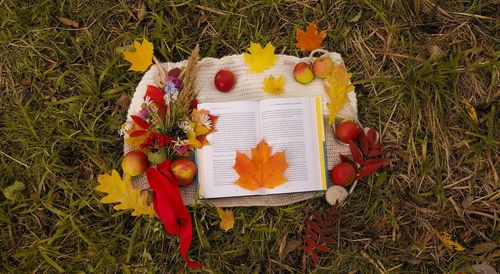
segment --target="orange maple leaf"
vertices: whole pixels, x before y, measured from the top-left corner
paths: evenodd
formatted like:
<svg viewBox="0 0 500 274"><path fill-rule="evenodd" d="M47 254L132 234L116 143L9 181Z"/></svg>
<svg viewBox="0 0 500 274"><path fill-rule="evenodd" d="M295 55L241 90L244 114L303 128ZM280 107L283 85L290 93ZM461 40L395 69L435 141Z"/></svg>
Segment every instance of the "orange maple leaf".
<svg viewBox="0 0 500 274"><path fill-rule="evenodd" d="M298 28L296 38L297 41L296 46L304 52L308 52L312 51L321 47L322 42L326 36L326 31L322 31L318 33L316 23L312 22L308 25L306 32Z"/></svg>
<svg viewBox="0 0 500 274"><path fill-rule="evenodd" d="M252 159L250 160L246 154L241 152L236 151L236 161L233 167L240 177L235 183L241 187L252 191L262 187L273 188L278 186L286 182L287 178L284 177L284 173L288 166L285 156L285 152L281 151L271 155L271 148L264 139L256 147L251 149Z"/></svg>

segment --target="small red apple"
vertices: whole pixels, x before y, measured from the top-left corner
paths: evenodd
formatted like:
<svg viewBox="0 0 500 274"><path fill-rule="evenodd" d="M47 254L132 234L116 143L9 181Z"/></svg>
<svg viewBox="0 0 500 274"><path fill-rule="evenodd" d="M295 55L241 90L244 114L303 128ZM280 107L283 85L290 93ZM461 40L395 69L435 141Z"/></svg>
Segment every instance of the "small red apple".
<svg viewBox="0 0 500 274"><path fill-rule="evenodd" d="M236 79L234 74L232 71L224 69L220 69L216 74L214 78L214 83L217 89L222 92L229 92L234 86L236 82Z"/></svg>
<svg viewBox="0 0 500 274"><path fill-rule="evenodd" d="M349 163L345 162L342 162L333 167L332 171L331 172L331 177L334 184L337 185L345 187L353 182L356 176L356 172L354 167Z"/></svg>
<svg viewBox="0 0 500 274"><path fill-rule="evenodd" d="M179 186L184 186L188 185L192 183L196 174L197 169L196 164L192 161L188 159L181 158L181 159L174 160L171 166L171 170L173 174L176 179Z"/></svg>
<svg viewBox="0 0 500 274"><path fill-rule="evenodd" d="M122 160L121 165L124 172L125 173L131 176L136 176L141 174L145 172L149 165L149 163L148 158L145 153L139 150L134 150L127 153Z"/></svg>
<svg viewBox="0 0 500 274"><path fill-rule="evenodd" d="M362 129L360 127L357 123L353 121L348 119L344 119L336 126L335 130L335 134L337 138L341 141L345 143L349 143L349 140L354 140L358 138L361 134L362 133Z"/></svg>
<svg viewBox="0 0 500 274"><path fill-rule="evenodd" d="M308 63L303 62L299 62L299 63L295 65L293 73L294 73L294 77L296 81L302 84L307 84L311 82L314 78L314 75Z"/></svg>

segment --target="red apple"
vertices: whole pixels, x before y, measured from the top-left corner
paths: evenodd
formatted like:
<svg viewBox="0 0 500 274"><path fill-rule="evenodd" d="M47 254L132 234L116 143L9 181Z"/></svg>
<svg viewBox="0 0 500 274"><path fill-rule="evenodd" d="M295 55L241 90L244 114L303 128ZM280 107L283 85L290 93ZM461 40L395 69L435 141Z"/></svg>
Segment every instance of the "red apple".
<svg viewBox="0 0 500 274"><path fill-rule="evenodd" d="M196 164L192 161L188 159L181 158L181 159L174 160L171 166L171 170L173 174L176 179L179 186L184 186L188 185L192 183L196 174L197 169Z"/></svg>
<svg viewBox="0 0 500 274"><path fill-rule="evenodd" d="M224 69L220 69L216 74L214 78L214 83L217 89L222 92L229 92L234 86L236 82L236 79L234 74L232 71Z"/></svg>
<svg viewBox="0 0 500 274"><path fill-rule="evenodd" d="M332 171L331 172L331 177L334 184L337 185L345 187L353 182L356 176L356 172L354 167L349 163L345 162L342 162L333 167Z"/></svg>
<svg viewBox="0 0 500 274"><path fill-rule="evenodd" d="M322 79L326 78L331 72L334 67L334 64L330 57L326 55L323 55L314 61L312 66L312 70L315 76Z"/></svg>
<svg viewBox="0 0 500 274"><path fill-rule="evenodd" d="M296 81L302 84L306 84L311 82L314 78L314 75L308 63L303 62L299 62L294 68L294 77Z"/></svg>
<svg viewBox="0 0 500 274"><path fill-rule="evenodd" d="M341 141L345 143L349 143L349 140L354 140L358 138L361 134L362 133L362 129L360 127L357 123L353 121L348 119L344 119L336 126L335 130L335 134L337 138Z"/></svg>
<svg viewBox="0 0 500 274"><path fill-rule="evenodd" d="M149 162L147 157L145 153L139 150L134 150L127 153L122 160L121 165L124 172L125 173L131 176L136 176L144 173L148 167L149 166Z"/></svg>

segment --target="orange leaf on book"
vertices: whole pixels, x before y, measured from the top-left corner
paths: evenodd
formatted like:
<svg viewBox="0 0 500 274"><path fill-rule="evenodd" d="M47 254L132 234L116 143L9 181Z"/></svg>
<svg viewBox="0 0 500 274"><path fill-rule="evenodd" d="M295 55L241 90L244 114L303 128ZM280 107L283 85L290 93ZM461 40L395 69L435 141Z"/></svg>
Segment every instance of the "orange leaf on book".
<svg viewBox="0 0 500 274"><path fill-rule="evenodd" d="M301 30L297 30L297 34L296 37L297 41L296 46L304 52L308 52L312 51L321 47L322 42L326 36L326 31L322 31L318 33L316 23L312 22L308 26L306 31Z"/></svg>
<svg viewBox="0 0 500 274"><path fill-rule="evenodd" d="M240 177L238 179L235 183L241 187L253 191L262 187L269 188L273 188L285 183L288 179L283 175L288 166L284 151L277 152L271 155L271 148L264 139L256 147L251 149L252 159L251 159L244 153L236 151L236 161L233 167Z"/></svg>

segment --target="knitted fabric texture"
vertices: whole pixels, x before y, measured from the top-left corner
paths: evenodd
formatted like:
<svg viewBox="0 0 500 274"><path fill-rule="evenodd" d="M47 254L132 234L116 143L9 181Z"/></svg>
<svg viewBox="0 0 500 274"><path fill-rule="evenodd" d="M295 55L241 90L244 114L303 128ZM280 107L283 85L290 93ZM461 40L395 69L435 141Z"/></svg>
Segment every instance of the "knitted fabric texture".
<svg viewBox="0 0 500 274"><path fill-rule="evenodd" d="M263 92L262 87L263 80L270 75L278 78L281 74L285 79L285 92L278 97L288 97L322 96L324 113L327 165L328 171L340 161L338 157L339 153L350 155L349 147L335 140L332 127L328 125L326 102L330 101L324 90L322 79L316 79L306 85L302 85L294 80L293 69L296 64L301 61L309 61L309 58L301 58L285 55L278 55L279 59L274 66L261 73L254 73L248 72L248 67L243 61L242 55L231 55L220 59L210 58L201 59L198 64L199 69L196 79L196 86L199 91L197 99L200 103L211 102L225 102L249 100L254 101L277 97ZM310 192L287 194L281 194L261 196L233 197L201 200L196 197L197 185L193 184L180 188L185 205L191 205L202 202L211 204L218 207L265 206L280 206L294 203L323 195L323 192ZM148 85L154 85L154 78L158 73L157 66L152 66L144 75L137 87L128 110L127 120L131 120L130 116L139 111ZM221 69L229 69L235 74L237 82L233 90L227 93L219 92L214 85L213 76ZM357 102L355 92L348 93L349 101L338 114L338 116L357 120ZM144 190L150 189L145 174L133 178L134 187ZM168 70L177 67L182 67L186 61L175 63L163 63L162 66ZM344 62L338 53L328 53L334 62L339 64ZM130 145L124 144L124 154L131 150Z"/></svg>

